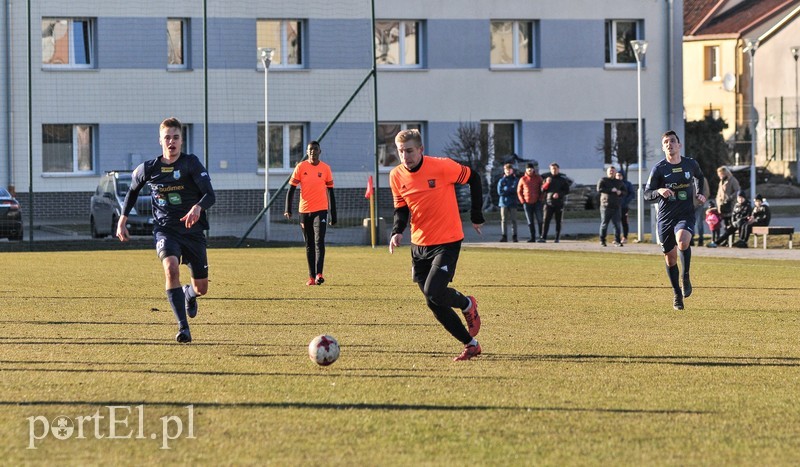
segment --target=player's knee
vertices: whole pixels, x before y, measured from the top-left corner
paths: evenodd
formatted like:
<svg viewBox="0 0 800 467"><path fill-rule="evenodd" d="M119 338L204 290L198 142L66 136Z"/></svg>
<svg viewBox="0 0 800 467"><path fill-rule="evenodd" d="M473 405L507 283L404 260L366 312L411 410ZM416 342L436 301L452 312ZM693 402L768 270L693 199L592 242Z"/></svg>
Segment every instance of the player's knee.
<svg viewBox="0 0 800 467"><path fill-rule="evenodd" d="M179 276L179 265L178 261L174 257L170 257L163 261L163 265L165 274L168 279L177 279Z"/></svg>
<svg viewBox="0 0 800 467"><path fill-rule="evenodd" d="M202 282L198 282L193 284L193 287L197 296L202 296L208 293L208 284L207 280Z"/></svg>

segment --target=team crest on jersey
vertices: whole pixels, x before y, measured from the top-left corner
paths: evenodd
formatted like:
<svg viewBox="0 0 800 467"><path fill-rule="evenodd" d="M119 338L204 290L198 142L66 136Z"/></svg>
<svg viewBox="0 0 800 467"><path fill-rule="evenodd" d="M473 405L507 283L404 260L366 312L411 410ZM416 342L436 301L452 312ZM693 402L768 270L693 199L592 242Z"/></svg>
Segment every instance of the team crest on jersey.
<svg viewBox="0 0 800 467"><path fill-rule="evenodd" d="M686 179L689 180L691 178L691 174L689 172L685 172L684 174Z"/></svg>
<svg viewBox="0 0 800 467"><path fill-rule="evenodd" d="M322 173L320 172L317 173L317 174L320 179L322 177Z"/></svg>
<svg viewBox="0 0 800 467"><path fill-rule="evenodd" d="M434 179L429 179L428 182L429 188L435 188L436 184L436 180Z"/></svg>
<svg viewBox="0 0 800 467"><path fill-rule="evenodd" d="M181 174L180 170L175 170L173 173L173 177L175 180L179 180L181 176Z"/></svg>

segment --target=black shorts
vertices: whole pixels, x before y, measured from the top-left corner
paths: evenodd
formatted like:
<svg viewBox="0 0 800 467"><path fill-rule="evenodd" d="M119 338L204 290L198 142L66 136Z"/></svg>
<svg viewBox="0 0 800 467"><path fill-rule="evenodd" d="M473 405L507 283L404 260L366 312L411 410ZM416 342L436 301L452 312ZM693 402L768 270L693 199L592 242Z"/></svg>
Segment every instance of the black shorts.
<svg viewBox="0 0 800 467"><path fill-rule="evenodd" d="M416 283L425 283L430 272L434 267L447 272L449 275L449 281L453 281L462 241L450 243L440 245L424 246L412 245L411 251L412 257L412 280Z"/></svg>
<svg viewBox="0 0 800 467"><path fill-rule="evenodd" d="M207 246L205 235L201 232L186 234L178 234L162 231L155 231L154 236L158 258L162 261L169 256L176 256L182 264L186 264L190 268L191 277L195 279L204 279L208 278Z"/></svg>
<svg viewBox="0 0 800 467"><path fill-rule="evenodd" d="M675 233L680 230L688 230L693 237L695 228L695 219L693 215L691 218L678 219L661 222L658 222L657 229L657 240L662 250L665 254L671 251L678 245L675 237Z"/></svg>

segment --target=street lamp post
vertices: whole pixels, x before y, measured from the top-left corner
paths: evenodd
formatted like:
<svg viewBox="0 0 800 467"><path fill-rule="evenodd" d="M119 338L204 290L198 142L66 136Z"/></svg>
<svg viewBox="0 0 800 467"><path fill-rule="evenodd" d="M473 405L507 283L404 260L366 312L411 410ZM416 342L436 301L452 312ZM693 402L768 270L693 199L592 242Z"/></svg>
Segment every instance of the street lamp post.
<svg viewBox="0 0 800 467"><path fill-rule="evenodd" d="M759 44L758 39L745 39L745 48L742 52L750 54L749 67L750 89L750 96L751 106L750 110L751 132L750 184L750 200L754 199L756 194L756 169L755 165L756 149L756 115L755 106L754 83L754 56Z"/></svg>
<svg viewBox="0 0 800 467"><path fill-rule="evenodd" d="M264 178L264 183L265 187L264 196L264 207L267 208L269 201L269 129L268 106L268 70L274 54L275 48L258 48L258 57L261 61L264 68ZM269 241L271 228L270 211L267 209L265 213L265 241Z"/></svg>
<svg viewBox="0 0 800 467"><path fill-rule="evenodd" d="M798 58L800 55L800 46L795 46L790 48L793 57L795 62L795 111L796 109L795 118L795 146L797 170L796 178L800 181L800 94L798 94Z"/></svg>
<svg viewBox="0 0 800 467"><path fill-rule="evenodd" d="M637 207L637 242L643 242L644 221L643 214L644 209L642 173L643 165L643 137L641 99L641 72L642 62L645 56L648 43L642 40L633 40L631 44L636 60L637 66L637 142L638 176Z"/></svg>

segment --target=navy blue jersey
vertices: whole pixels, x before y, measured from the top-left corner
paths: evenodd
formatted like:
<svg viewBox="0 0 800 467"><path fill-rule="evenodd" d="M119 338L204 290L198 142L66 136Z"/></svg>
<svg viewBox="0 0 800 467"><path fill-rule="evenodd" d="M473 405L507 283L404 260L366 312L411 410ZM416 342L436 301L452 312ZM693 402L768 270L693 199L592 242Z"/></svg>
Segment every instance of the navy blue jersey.
<svg viewBox="0 0 800 467"><path fill-rule="evenodd" d="M694 159L683 157L678 164L671 164L665 159L657 163L652 169L645 187L644 199L653 202L658 202L658 222L671 221L690 218L694 219L695 214L694 201L697 193L702 193L703 174L698 164ZM657 190L661 188L668 188L674 192L674 196L667 198L660 196Z"/></svg>
<svg viewBox="0 0 800 467"><path fill-rule="evenodd" d="M133 171L131 186L124 203L123 212L128 215L144 184L150 185L154 222L154 231L167 230L178 233L200 232L209 228L206 212L215 202L215 195L206 169L195 155L182 153L173 164L163 163L163 156L142 163ZM202 209L199 220L188 230L180 219L186 215L195 204L199 204Z"/></svg>

